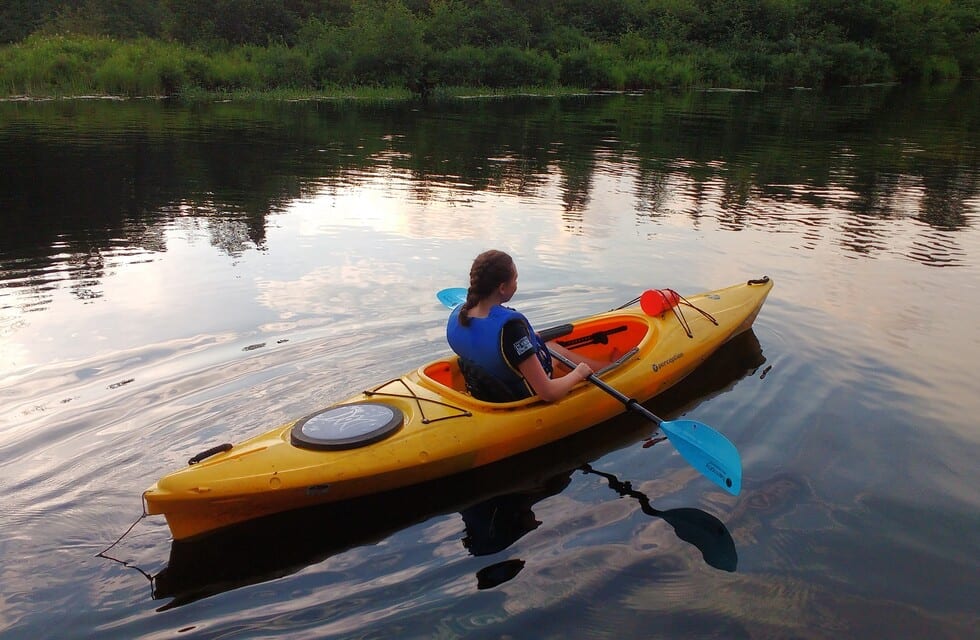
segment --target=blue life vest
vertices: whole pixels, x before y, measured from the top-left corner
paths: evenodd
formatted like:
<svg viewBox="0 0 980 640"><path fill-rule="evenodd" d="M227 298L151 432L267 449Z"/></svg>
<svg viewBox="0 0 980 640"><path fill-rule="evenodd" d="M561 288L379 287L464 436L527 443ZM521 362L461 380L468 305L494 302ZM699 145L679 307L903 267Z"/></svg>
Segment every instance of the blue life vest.
<svg viewBox="0 0 980 640"><path fill-rule="evenodd" d="M550 377L552 370L552 364L550 355L545 344L533 330L524 315L510 308L498 305L493 307L486 318L471 317L469 326L463 326L459 321L460 306L456 307L450 315L447 325L447 339L454 352L462 358L476 364L486 373L491 375L505 385L515 400L530 397L534 392L518 370L512 367L505 358L502 341L504 325L509 321L518 320L526 324L530 335L532 346L544 369Z"/></svg>

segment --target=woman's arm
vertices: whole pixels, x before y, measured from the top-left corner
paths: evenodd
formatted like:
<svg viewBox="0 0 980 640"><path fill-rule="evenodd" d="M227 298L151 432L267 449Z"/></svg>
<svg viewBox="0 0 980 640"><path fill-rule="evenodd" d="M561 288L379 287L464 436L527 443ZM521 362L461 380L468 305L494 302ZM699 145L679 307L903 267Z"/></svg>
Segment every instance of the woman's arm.
<svg viewBox="0 0 980 640"><path fill-rule="evenodd" d="M550 402L554 402L564 397L575 386L586 379L594 370L586 363L579 363L575 369L566 375L556 378L549 377L543 368L539 359L533 356L525 359L519 365L519 370L535 392L541 399Z"/></svg>

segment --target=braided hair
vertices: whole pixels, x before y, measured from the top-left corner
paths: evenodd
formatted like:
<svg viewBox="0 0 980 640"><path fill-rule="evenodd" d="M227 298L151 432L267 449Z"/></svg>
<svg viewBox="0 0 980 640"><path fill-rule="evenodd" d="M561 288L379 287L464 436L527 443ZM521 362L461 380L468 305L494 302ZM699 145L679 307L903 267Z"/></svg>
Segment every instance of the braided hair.
<svg viewBox="0 0 980 640"><path fill-rule="evenodd" d="M463 304L459 314L459 321L464 326L470 325L469 311L474 307L484 298L488 296L502 284L508 282L514 274L514 261L507 253L497 250L488 250L477 256L472 264L470 272L470 282L466 300Z"/></svg>

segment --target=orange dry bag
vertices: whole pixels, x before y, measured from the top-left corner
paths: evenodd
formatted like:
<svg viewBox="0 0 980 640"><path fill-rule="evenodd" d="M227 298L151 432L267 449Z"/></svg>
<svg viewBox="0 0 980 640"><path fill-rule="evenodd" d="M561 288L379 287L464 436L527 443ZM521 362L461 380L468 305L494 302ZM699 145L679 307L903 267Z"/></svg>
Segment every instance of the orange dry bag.
<svg viewBox="0 0 980 640"><path fill-rule="evenodd" d="M650 316L657 316L676 306L679 302L680 298L679 294L675 291L670 289L651 289L646 291L641 295L640 304L643 311Z"/></svg>

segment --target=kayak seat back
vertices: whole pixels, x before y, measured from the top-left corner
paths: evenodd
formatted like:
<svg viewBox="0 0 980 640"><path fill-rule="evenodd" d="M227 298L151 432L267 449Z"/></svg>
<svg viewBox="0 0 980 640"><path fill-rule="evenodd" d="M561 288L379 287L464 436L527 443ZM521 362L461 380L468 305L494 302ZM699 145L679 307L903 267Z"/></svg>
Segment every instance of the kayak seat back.
<svg viewBox="0 0 980 640"><path fill-rule="evenodd" d="M500 403L521 400L531 396L530 392L520 396L516 396L513 391L499 379L471 360L459 356L457 362L465 382L466 389L474 398L487 402Z"/></svg>
<svg viewBox="0 0 980 640"><path fill-rule="evenodd" d="M432 363L424 368L424 375L428 378L437 383L450 389L460 392L465 392L465 382L461 373L455 363L448 359L443 359Z"/></svg>
<svg viewBox="0 0 980 640"><path fill-rule="evenodd" d="M484 402L488 405L503 405L512 401L486 400L474 396L467 385L467 381L460 369L459 357L453 357L436 361L426 366L419 371L423 384L431 389L443 388L439 392L445 394L449 391L459 394L475 401ZM526 403L535 401L532 395L522 401ZM500 395L486 397L506 397L502 392ZM483 410L491 408L487 406ZM455 400L460 401L462 397Z"/></svg>

